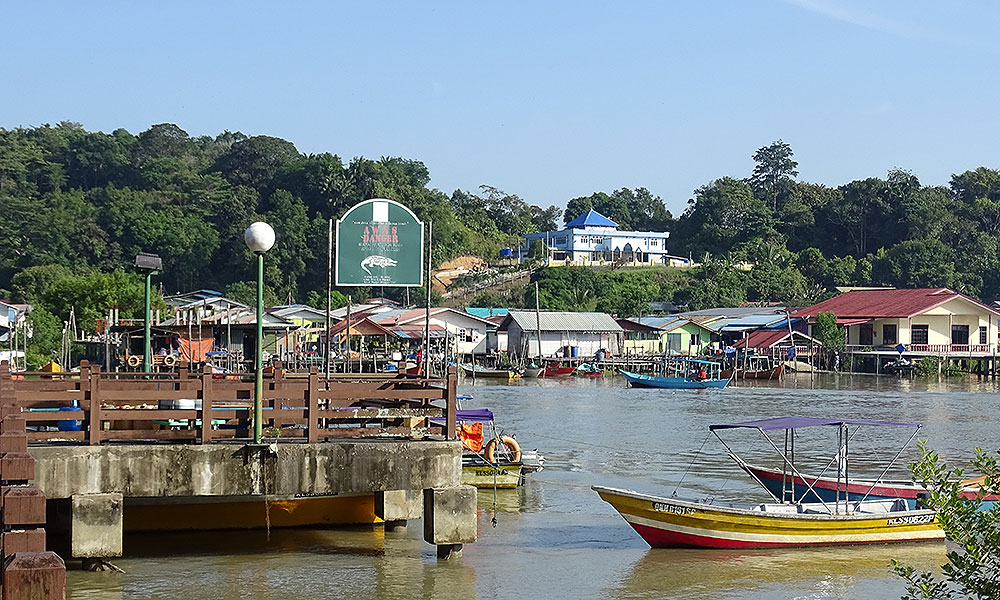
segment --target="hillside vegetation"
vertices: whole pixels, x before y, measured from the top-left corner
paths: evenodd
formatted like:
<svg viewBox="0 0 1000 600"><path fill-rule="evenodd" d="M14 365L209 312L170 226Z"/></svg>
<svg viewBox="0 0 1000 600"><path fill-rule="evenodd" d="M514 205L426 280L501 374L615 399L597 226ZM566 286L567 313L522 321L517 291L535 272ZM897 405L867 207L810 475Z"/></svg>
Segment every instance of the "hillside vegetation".
<svg viewBox="0 0 1000 600"><path fill-rule="evenodd" d="M420 160L397 157L343 159L334 153L303 155L290 140L229 132L193 138L175 124L158 124L136 135L122 129L109 133L87 131L76 123L0 131L0 297L37 305L36 327L49 332L74 308L81 327L86 329L113 304L127 317L140 307L139 277L128 268L137 251L158 252L165 268L155 279L165 293L212 287L238 298L253 294L253 261L242 240L242 231L252 221L265 220L275 228L279 240L266 261L267 297L274 302L297 301L325 307L327 219L340 217L354 203L377 196L397 200L434 225L433 263L468 253L492 260L500 248L516 244L522 233L554 229L591 207L629 229L671 231L670 253L690 257L704 265L691 270L660 269L599 271L574 267L546 268L536 272L542 308L637 314L649 300L670 300L693 309L751 301L775 301L798 304L819 300L837 285L950 286L987 301L1000 295L1000 172L982 166L953 176L948 186L923 186L914 174L898 168L884 178L866 178L834 187L798 181L798 165L788 144L779 141L755 151L753 173L723 176L694 191L683 214L674 218L657 195L640 186L550 202L568 201L566 214L554 205L543 208L490 185L448 193L429 187L430 173ZM484 294L473 303L534 307L534 285L500 295ZM335 303L372 293L402 299L402 289L351 289L335 291Z"/></svg>

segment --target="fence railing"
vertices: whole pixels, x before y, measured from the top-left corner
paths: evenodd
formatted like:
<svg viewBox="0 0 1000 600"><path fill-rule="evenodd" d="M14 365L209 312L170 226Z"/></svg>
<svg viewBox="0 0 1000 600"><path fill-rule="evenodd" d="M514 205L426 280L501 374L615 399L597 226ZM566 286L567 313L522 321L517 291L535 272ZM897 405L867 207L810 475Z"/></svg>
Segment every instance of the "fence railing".
<svg viewBox="0 0 1000 600"><path fill-rule="evenodd" d="M214 374L208 365L200 373L190 373L183 367L176 373L134 373L104 372L84 360L78 372L50 373L10 373L6 364L0 365L0 378L13 378L16 401L26 421L29 441L77 441L93 445L120 440L166 440L205 443L227 439L251 439L253 430L254 374ZM265 374L263 397L263 427L266 439L315 442L330 438L387 437L420 438L430 435L455 436L457 375L453 366L442 379L424 379L403 374L351 374L321 378L315 366L306 374L288 374L278 362L271 373Z"/></svg>
<svg viewBox="0 0 1000 600"><path fill-rule="evenodd" d="M906 346L906 352L919 353L924 353L942 355L966 355L973 354L982 356L991 355L994 351L994 346L989 344L910 344ZM887 346L857 345L847 345L844 351L851 352L869 352L874 350L887 351L894 351L894 348Z"/></svg>

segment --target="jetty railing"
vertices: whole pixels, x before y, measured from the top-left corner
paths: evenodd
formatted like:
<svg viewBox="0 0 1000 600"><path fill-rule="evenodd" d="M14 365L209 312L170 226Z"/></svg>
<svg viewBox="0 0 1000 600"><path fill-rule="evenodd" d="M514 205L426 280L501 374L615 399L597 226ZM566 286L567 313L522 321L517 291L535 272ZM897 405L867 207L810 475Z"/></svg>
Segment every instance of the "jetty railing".
<svg viewBox="0 0 1000 600"><path fill-rule="evenodd" d="M184 367L173 373L102 372L98 366L83 362L78 372L46 373L16 373L12 375L15 399L25 418L29 442L73 442L97 445L106 442L133 440L162 440L198 443L252 438L254 373L217 374L207 366L200 372L190 373ZM424 379L399 373L334 375L328 380L313 366L307 374L286 373L279 362L274 364L273 372L264 375L263 428L268 441L316 442L332 438L392 437L417 439L432 435L454 438L456 429L457 372L451 366L444 378Z"/></svg>

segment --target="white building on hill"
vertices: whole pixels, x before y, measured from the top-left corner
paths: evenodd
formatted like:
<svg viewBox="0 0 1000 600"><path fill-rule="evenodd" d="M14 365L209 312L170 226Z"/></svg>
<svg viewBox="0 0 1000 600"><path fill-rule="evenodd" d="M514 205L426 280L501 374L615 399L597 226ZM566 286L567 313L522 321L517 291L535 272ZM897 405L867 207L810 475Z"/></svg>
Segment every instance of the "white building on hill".
<svg viewBox="0 0 1000 600"><path fill-rule="evenodd" d="M525 234L526 246L520 251L525 258L534 242L541 241L549 248L549 264L604 265L608 264L690 266L690 259L668 255L667 242L670 232L619 231L617 224L594 210L589 211L569 222L563 230Z"/></svg>

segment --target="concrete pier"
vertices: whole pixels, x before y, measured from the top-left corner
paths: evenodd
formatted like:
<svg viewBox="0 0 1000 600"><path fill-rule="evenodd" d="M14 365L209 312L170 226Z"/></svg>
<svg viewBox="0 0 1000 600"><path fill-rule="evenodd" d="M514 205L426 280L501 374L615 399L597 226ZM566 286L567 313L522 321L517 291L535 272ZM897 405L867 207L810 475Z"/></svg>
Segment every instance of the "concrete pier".
<svg viewBox="0 0 1000 600"><path fill-rule="evenodd" d="M50 500L71 499L71 551L74 558L110 558L122 555L122 506L130 499L159 499L180 503L255 497L292 499L358 494L375 495L376 515L386 520L390 529L427 514L425 490L432 492L430 527L435 533L426 540L447 547L449 556L455 545L475 541L475 490L461 485L461 443L457 441L363 441L343 440L311 444L242 445L238 444L185 445L169 444L29 447L35 462L35 484Z"/></svg>

